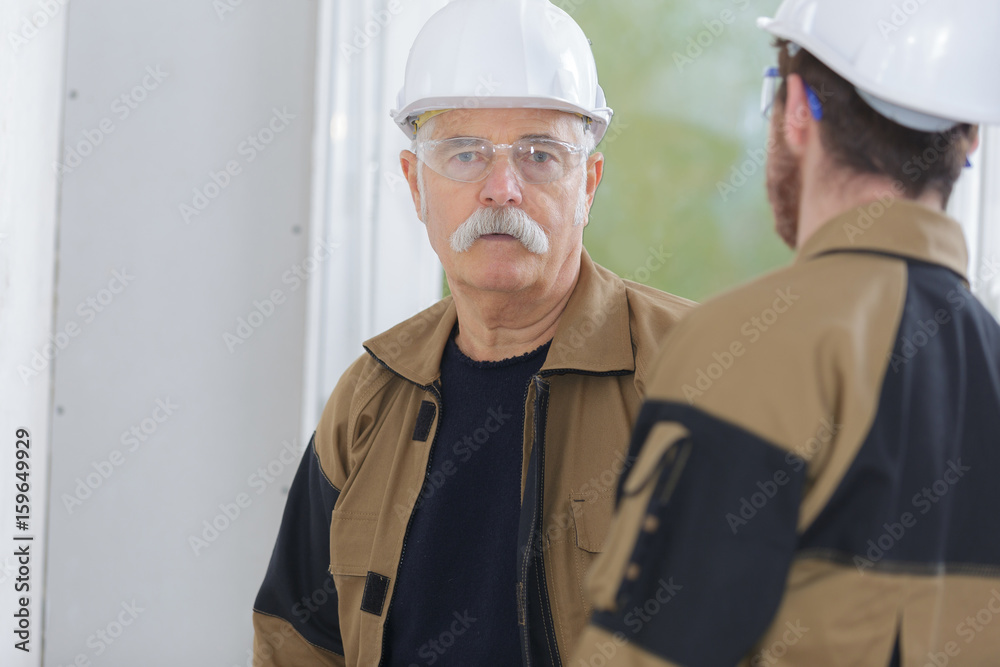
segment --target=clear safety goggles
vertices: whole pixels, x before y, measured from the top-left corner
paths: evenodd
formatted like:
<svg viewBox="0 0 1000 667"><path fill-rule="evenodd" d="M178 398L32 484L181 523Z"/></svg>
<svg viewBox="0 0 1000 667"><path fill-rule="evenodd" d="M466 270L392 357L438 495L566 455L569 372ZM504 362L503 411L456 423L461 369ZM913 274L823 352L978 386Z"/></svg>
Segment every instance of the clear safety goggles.
<svg viewBox="0 0 1000 667"><path fill-rule="evenodd" d="M777 67L770 67L765 69L763 76L763 86L761 100L761 113L765 119L770 119L772 113L779 80L782 78ZM806 84L806 92L811 113L815 120L819 121L823 120L823 109L821 101L810 85Z"/></svg>
<svg viewBox="0 0 1000 667"><path fill-rule="evenodd" d="M421 142L417 144L417 157L435 172L452 180L469 183L482 181L491 173L499 155L506 154L509 161L524 183L543 184L559 180L582 163L586 156L587 151L585 147L548 139L522 139L510 144L494 144L486 139L467 137L458 137L449 139Z"/></svg>

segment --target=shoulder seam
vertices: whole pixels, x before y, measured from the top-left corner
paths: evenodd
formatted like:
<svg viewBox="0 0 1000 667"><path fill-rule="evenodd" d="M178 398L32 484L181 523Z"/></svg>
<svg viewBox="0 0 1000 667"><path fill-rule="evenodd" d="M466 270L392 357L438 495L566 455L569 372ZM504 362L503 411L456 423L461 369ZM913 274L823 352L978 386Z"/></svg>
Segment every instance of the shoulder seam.
<svg viewBox="0 0 1000 667"><path fill-rule="evenodd" d="M353 435L357 418L370 401L392 378L392 374L388 371L372 357L370 352L365 349L365 364L371 367L372 372L365 375L358 385L351 401L348 418L347 431L349 438Z"/></svg>

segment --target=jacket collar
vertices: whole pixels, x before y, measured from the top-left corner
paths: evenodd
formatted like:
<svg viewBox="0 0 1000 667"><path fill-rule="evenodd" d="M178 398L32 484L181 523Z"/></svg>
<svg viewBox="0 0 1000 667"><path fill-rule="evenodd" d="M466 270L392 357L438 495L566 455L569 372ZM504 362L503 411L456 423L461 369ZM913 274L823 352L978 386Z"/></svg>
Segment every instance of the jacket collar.
<svg viewBox="0 0 1000 667"><path fill-rule="evenodd" d="M805 244L797 253L796 264L833 252L871 252L908 258L943 266L953 271L967 281L968 253L963 232L959 223L943 214L911 201L895 200L886 205L876 202L848 211L825 223Z"/></svg>
<svg viewBox="0 0 1000 667"><path fill-rule="evenodd" d="M582 253L580 276L560 321L541 372L626 373L635 371L629 319L629 311L624 282L613 273L595 264L585 249ZM421 386L430 385L440 378L440 364L444 349L457 320L457 313L452 297L448 297L428 309L364 343L364 347L373 357L395 373Z"/></svg>

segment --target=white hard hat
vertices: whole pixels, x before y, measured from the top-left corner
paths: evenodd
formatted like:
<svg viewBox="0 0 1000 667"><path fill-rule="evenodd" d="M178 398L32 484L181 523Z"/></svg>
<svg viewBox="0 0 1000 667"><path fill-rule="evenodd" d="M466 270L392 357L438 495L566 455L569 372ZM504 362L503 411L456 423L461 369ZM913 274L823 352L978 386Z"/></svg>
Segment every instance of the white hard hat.
<svg viewBox="0 0 1000 667"><path fill-rule="evenodd" d="M546 0L453 0L429 19L416 38L407 61L404 84L397 97L397 109L390 114L409 139L415 137L417 120L427 112L463 108L534 108L564 111L588 118L597 144L601 140L613 115L598 81L596 66L589 41L582 30L566 12Z"/></svg>
<svg viewBox="0 0 1000 667"><path fill-rule="evenodd" d="M758 18L758 26L776 36L799 45L856 87L862 98L879 113L904 126L924 132L943 132L960 123L979 124L1000 124L1000 86L996 82L995 66L1000 59L1000 1L990 0L784 0L774 19Z"/></svg>

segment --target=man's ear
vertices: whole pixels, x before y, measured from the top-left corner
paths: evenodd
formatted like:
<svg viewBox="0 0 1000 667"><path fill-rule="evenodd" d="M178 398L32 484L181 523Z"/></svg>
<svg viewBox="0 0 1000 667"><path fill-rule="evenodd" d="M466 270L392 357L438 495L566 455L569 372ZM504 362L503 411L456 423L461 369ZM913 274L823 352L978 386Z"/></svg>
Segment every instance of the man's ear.
<svg viewBox="0 0 1000 667"><path fill-rule="evenodd" d="M969 147L967 156L970 156L976 152L980 145L980 129L978 125L971 127L969 135Z"/></svg>
<svg viewBox="0 0 1000 667"><path fill-rule="evenodd" d="M407 180L411 193L417 215L423 222L421 215L422 207L417 175L418 171L418 160L416 155L409 150L405 150L400 153L400 164L404 178Z"/></svg>
<svg viewBox="0 0 1000 667"><path fill-rule="evenodd" d="M784 125L782 129L788 147L794 156L800 157L808 143L810 130L815 121L812 115L806 90L806 85L800 76L796 74L791 74L786 77L786 98L784 108Z"/></svg>
<svg viewBox="0 0 1000 667"><path fill-rule="evenodd" d="M593 203L594 197L603 177L604 155L598 152L589 156L587 164L587 182L586 189L588 204L588 209Z"/></svg>

